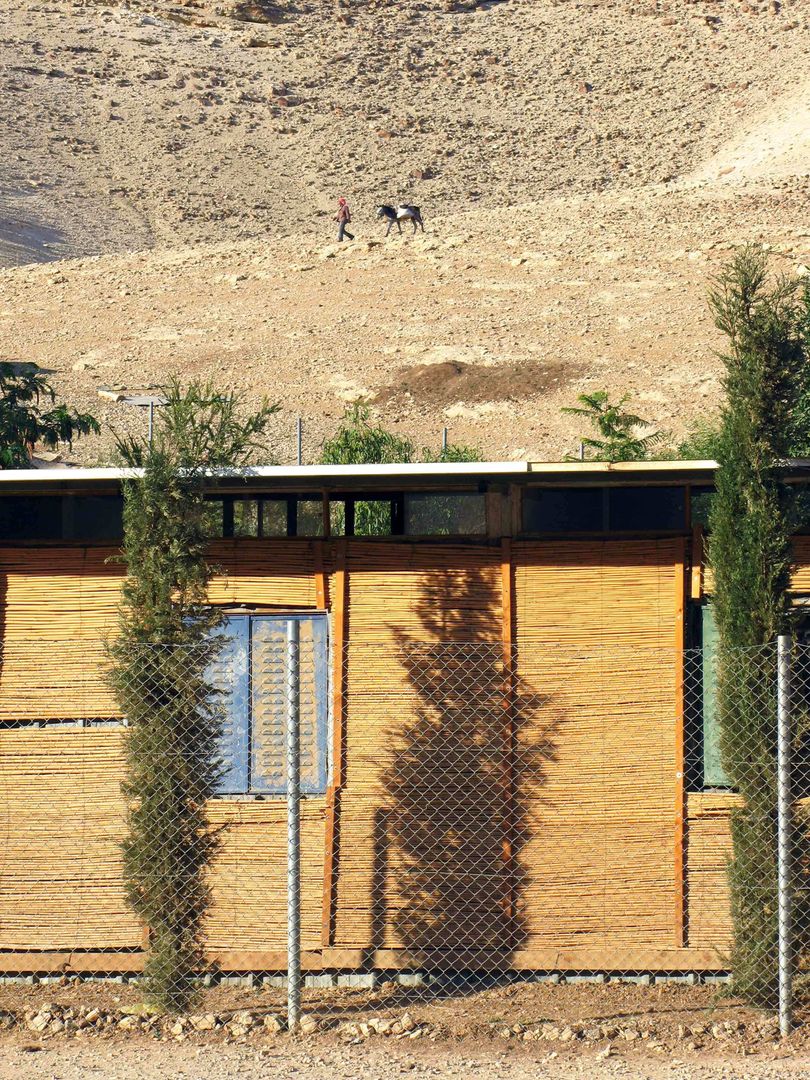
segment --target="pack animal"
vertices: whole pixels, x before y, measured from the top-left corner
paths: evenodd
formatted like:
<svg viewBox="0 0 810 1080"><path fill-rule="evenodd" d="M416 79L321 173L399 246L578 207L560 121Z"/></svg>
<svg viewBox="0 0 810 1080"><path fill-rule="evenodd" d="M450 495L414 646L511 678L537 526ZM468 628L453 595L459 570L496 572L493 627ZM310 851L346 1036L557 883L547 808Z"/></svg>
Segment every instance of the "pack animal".
<svg viewBox="0 0 810 1080"><path fill-rule="evenodd" d="M407 221L412 223L414 235L420 227L424 233L424 226L419 206L404 204L396 207L389 205L379 205L376 217L381 220L387 220L388 224L385 235L389 236L392 226L396 224L401 235L402 231L402 222Z"/></svg>

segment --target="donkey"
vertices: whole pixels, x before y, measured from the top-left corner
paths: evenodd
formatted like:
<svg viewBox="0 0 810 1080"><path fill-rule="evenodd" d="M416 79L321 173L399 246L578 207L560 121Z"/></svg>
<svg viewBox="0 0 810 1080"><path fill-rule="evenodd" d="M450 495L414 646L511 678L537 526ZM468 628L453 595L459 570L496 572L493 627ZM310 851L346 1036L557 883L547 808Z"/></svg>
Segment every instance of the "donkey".
<svg viewBox="0 0 810 1080"><path fill-rule="evenodd" d="M409 204L404 204L396 207L389 205L380 205L377 210L377 219L389 221L386 233L386 238L390 233L392 227L396 222L400 235L402 232L402 221L411 221L415 235L419 226L424 233L424 228L420 208Z"/></svg>

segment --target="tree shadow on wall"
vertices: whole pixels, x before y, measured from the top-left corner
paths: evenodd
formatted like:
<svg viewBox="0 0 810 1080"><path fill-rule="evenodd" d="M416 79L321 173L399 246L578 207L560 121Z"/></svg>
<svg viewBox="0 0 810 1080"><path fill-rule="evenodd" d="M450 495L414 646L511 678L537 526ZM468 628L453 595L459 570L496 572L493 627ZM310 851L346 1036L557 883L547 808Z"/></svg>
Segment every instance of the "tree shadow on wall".
<svg viewBox="0 0 810 1080"><path fill-rule="evenodd" d="M487 571L424 574L417 608L423 634L396 633L396 652L402 683L392 688L389 700L393 719L387 734L388 756L382 777L382 800L375 817L375 861L373 889L373 942L375 950L395 949L398 964L430 974L434 985L464 990L486 977L509 976L527 936L525 891L529 877L522 855L541 805L546 766L555 759L555 738L562 715L552 702L516 676L514 650L503 646L500 580ZM376 967L385 967L392 954L377 954Z"/></svg>

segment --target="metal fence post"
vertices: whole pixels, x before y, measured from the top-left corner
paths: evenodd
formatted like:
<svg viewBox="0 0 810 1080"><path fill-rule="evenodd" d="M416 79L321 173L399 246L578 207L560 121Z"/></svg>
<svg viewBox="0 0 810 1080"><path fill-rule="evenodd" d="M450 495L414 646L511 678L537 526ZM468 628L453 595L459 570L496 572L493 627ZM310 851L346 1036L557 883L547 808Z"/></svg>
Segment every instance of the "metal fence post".
<svg viewBox="0 0 810 1080"><path fill-rule="evenodd" d="M791 799L790 785L791 757L791 660L792 640L789 635L779 635L778 640L778 663L777 696L778 707L777 756L778 861L778 964L779 986L779 1025L782 1036L788 1036L792 1026L792 948L790 863Z"/></svg>
<svg viewBox="0 0 810 1080"><path fill-rule="evenodd" d="M287 896L288 920L287 965L288 1028L291 1032L297 1028L300 1018L301 988L300 867L300 757L299 660L300 628L297 620L288 620L286 630L286 740L287 774Z"/></svg>

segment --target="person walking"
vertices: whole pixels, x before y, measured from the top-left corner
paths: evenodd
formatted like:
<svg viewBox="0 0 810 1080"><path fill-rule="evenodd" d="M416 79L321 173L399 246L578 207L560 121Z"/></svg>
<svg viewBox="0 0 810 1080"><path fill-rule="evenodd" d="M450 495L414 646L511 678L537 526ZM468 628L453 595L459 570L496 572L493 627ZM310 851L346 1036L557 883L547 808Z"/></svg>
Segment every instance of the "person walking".
<svg viewBox="0 0 810 1080"><path fill-rule="evenodd" d="M347 231L347 226L351 221L351 213L347 201L344 197L340 197L338 201L338 210L337 215L334 220L338 223L338 241L342 243L344 236L353 241L354 235Z"/></svg>

